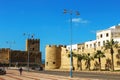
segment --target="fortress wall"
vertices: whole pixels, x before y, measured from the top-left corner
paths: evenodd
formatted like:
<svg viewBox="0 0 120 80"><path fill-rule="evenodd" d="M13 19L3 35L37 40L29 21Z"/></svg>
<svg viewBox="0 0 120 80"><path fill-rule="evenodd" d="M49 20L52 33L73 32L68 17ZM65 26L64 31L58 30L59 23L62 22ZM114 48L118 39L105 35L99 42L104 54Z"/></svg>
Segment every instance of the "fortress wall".
<svg viewBox="0 0 120 80"><path fill-rule="evenodd" d="M62 47L61 54L61 69L65 69L69 70L70 68L70 57L69 59L68 54L71 52L67 50L66 47Z"/></svg>
<svg viewBox="0 0 120 80"><path fill-rule="evenodd" d="M65 48L67 47L60 45L62 46L52 45L47 45L46 48L46 62L48 62L46 66L45 65L46 69L58 69L69 70L70 68L70 57L68 57L68 54L70 54L70 51ZM100 51L104 52L106 57L102 58L101 59L101 68L104 69L105 69L106 61L108 59L112 60L111 59L111 57L110 50L103 50L105 49L101 47L97 47L95 50L95 48L91 48L82 50L81 49L75 50L71 50L75 53L78 54L87 53L85 54L90 53L90 56L94 56L94 55L97 50L102 50ZM117 61L120 61L120 59L117 59L116 56L118 53L118 49L114 49L114 63L115 69L120 69L120 66L117 65ZM95 66L96 62L99 63L98 59L95 59L91 61L91 65L90 69L95 69ZM77 62L77 58L73 57L73 65L76 71L78 69ZM86 70L85 60L82 60L82 69L85 70ZM52 63L55 62L55 64Z"/></svg>
<svg viewBox="0 0 120 80"><path fill-rule="evenodd" d="M71 70L70 69L70 57L67 56L70 54L70 51L68 50L64 47L62 47L61 56L62 56L61 59L61 69ZM73 63L74 69L77 69L77 58L73 57ZM76 54L77 54L77 50L71 50Z"/></svg>
<svg viewBox="0 0 120 80"><path fill-rule="evenodd" d="M118 50L120 50L120 49L115 49L114 47L114 52L113 57L114 55L113 59L114 57L114 66L116 69L120 69L120 64L118 67L117 62L118 61L120 61L120 59L119 59L115 56L118 54ZM111 55L110 53L110 57L111 59Z"/></svg>
<svg viewBox="0 0 120 80"><path fill-rule="evenodd" d="M1 48L0 51L0 63L9 63L9 53L10 49L8 48Z"/></svg>
<svg viewBox="0 0 120 80"><path fill-rule="evenodd" d="M100 51L104 52L106 57L102 58L101 59L101 68L104 69L105 69L106 60L109 59L111 60L111 57L110 50L106 50L106 51L102 48L98 47L98 49L97 47L95 51L94 48L86 49L83 51L85 52L79 51L72 50L75 51L77 53L81 53L79 54L84 53L90 53L91 56L95 56L94 55L97 50L102 50ZM62 68L66 69L64 68L69 69L70 67L70 58L67 57L67 56L69 53L69 50L68 53L67 53L63 52L62 53L61 57L62 55L61 59L62 59L61 63L62 62L61 68ZM117 65L117 61L120 61L120 59L117 59L116 56L118 53L118 49L115 49L114 47L114 63L115 69L120 69L120 66ZM95 59L91 61L91 67L89 68L94 69L95 67L96 60L98 63L98 59ZM73 58L73 64L76 70L77 68L77 62L76 64L77 60L76 58ZM86 69L85 60L82 60L82 67L84 71ZM66 60L67 63L63 62ZM63 50L63 49L62 48L62 50Z"/></svg>

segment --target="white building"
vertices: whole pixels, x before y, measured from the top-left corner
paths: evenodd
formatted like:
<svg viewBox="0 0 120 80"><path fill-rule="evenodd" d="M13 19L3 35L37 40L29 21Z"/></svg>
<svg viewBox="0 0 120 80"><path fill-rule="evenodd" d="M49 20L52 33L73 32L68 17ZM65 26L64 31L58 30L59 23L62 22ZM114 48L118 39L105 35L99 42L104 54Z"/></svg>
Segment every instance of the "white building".
<svg viewBox="0 0 120 80"><path fill-rule="evenodd" d="M85 42L85 47L86 49L89 48L87 49L91 48L95 48L96 46L96 42L98 41L94 40L89 41Z"/></svg>
<svg viewBox="0 0 120 80"><path fill-rule="evenodd" d="M78 48L78 44L74 44L73 46L72 44L72 50L77 50ZM67 50L71 50L71 45L67 45L66 49L67 47Z"/></svg>
<svg viewBox="0 0 120 80"><path fill-rule="evenodd" d="M117 26L113 26L105 30L97 31L96 37L97 45L96 43L97 47L105 46L104 45L108 40L109 42L112 38L115 42L116 41L120 42L120 25L115 25Z"/></svg>
<svg viewBox="0 0 120 80"><path fill-rule="evenodd" d="M114 41L118 41L120 44L120 24L113 26L107 29L98 31L96 33L96 40L94 40L88 41L83 44L85 44L84 48L85 46L85 49L100 47L104 46L104 45L106 42L111 40L112 38ZM78 49L78 44L74 44L73 46L72 44L72 49ZM71 48L70 44L69 46L68 44L67 49L70 50Z"/></svg>

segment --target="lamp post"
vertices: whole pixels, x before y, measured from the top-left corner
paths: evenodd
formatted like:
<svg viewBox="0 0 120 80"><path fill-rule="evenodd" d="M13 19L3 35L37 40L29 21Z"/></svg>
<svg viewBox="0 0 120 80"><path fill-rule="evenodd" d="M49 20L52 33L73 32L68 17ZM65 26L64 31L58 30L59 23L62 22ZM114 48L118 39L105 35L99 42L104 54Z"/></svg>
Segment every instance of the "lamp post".
<svg viewBox="0 0 120 80"><path fill-rule="evenodd" d="M28 50L27 48L28 54L28 59L27 64L28 70L29 72L29 65L30 61L29 56L30 58L29 53L30 55L29 51L30 47L28 43ZM34 34L29 34L25 33L22 35L27 36L27 39L30 39L30 37L33 38Z"/></svg>
<svg viewBox="0 0 120 80"><path fill-rule="evenodd" d="M70 44L71 42L70 47L71 47L70 50L70 77L72 77L73 64L73 60L72 49L72 19L73 11L72 10L68 10L64 9L64 14L69 13L70 15L70 37L71 35ZM75 11L76 15L80 15L78 11Z"/></svg>
<svg viewBox="0 0 120 80"><path fill-rule="evenodd" d="M15 44L15 41L13 42L6 41L7 44L9 44L9 49L10 47L9 52L9 69L11 66L11 62L12 64L11 60L12 56L11 58L11 49L10 51L12 44Z"/></svg>

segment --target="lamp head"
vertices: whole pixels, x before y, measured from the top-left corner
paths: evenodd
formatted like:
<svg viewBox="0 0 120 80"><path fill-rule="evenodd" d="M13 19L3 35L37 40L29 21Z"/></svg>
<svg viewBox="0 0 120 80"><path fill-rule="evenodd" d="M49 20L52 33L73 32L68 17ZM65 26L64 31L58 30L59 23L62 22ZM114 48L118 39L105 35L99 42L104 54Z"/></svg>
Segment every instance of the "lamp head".
<svg viewBox="0 0 120 80"><path fill-rule="evenodd" d="M67 10L65 8L63 13L66 14L67 12Z"/></svg>
<svg viewBox="0 0 120 80"><path fill-rule="evenodd" d="M81 14L77 11L76 10L76 15L80 16L79 15Z"/></svg>
<svg viewBox="0 0 120 80"><path fill-rule="evenodd" d="M23 33L23 36L27 35L25 34L27 33Z"/></svg>

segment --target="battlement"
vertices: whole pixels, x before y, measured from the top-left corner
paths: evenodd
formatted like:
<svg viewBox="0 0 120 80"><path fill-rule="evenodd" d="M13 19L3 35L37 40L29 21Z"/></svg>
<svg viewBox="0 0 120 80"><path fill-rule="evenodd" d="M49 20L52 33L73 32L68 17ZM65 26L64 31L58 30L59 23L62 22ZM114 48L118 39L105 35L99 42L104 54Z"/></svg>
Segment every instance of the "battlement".
<svg viewBox="0 0 120 80"><path fill-rule="evenodd" d="M10 48L0 48L0 51L6 51L10 50Z"/></svg>
<svg viewBox="0 0 120 80"><path fill-rule="evenodd" d="M62 47L66 48L66 46L64 45L46 45L46 47L52 47L50 48L54 47L58 48Z"/></svg>
<svg viewBox="0 0 120 80"><path fill-rule="evenodd" d="M41 40L39 39L26 39L29 41L36 41L36 42Z"/></svg>

